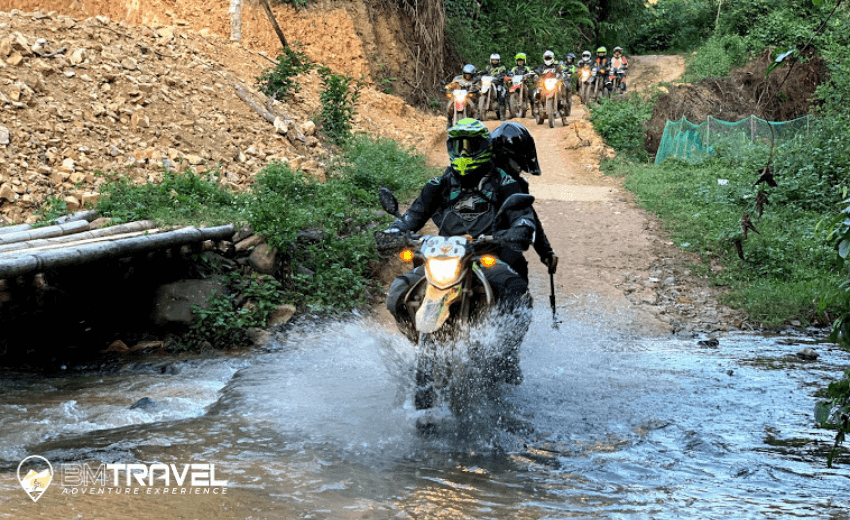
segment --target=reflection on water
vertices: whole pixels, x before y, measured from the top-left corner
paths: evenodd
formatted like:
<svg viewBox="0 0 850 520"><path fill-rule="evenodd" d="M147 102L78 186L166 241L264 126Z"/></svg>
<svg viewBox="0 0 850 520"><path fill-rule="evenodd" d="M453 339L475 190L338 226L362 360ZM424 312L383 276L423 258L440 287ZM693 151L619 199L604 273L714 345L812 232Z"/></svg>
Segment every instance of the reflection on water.
<svg viewBox="0 0 850 520"><path fill-rule="evenodd" d="M813 383L835 378L847 354L820 346L821 360L802 369L766 370L754 358L780 358L801 348L786 341L741 334L722 337L720 348L701 348L696 342L634 337L600 331L590 325L568 322L552 330L546 310L539 310L522 350L523 385L505 386L493 398L469 402L468 412L430 438L417 435L412 400L413 349L398 333L378 331L368 319L343 322L293 332L285 343L251 356L138 365L116 374L44 380L23 374L5 377L0 403L0 464L11 471L26 454L41 454L56 462L89 459L107 461L213 462L241 498L263 517L350 518L846 518L850 502L850 471L842 468L827 470L819 454L789 456L768 448L765 437L831 440L831 433L812 429ZM0 479L0 512L20 493ZM154 404L130 411L129 406L148 396Z"/></svg>

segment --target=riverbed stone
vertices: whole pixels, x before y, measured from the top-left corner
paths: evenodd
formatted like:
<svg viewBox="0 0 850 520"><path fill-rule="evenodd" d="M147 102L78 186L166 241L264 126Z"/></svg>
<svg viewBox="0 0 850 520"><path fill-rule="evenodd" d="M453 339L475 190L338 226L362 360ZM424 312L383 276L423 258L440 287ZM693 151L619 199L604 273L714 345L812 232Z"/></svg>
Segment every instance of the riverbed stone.
<svg viewBox="0 0 850 520"><path fill-rule="evenodd" d="M278 306L275 310L273 310L268 319L268 327L276 327L288 323L295 314L296 312L296 306L289 304L283 304Z"/></svg>
<svg viewBox="0 0 850 520"><path fill-rule="evenodd" d="M222 284L214 280L182 280L160 286L156 291L151 316L153 322L159 326L177 325L186 326L191 325L193 321L192 306L197 305L205 310L208 306L208 301L212 296L223 293L224 289Z"/></svg>

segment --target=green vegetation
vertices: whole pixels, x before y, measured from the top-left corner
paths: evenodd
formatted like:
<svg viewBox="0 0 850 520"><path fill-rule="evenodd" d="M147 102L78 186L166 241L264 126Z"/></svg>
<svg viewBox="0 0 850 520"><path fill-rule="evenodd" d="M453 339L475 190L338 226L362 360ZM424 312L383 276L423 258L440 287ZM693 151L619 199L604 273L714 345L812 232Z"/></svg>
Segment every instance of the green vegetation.
<svg viewBox="0 0 850 520"><path fill-rule="evenodd" d="M210 297L206 310L196 306L193 312L195 316L190 342L194 346L206 341L214 345L238 345L248 343L248 329L252 327L265 327L270 314L280 302L280 283L271 276L254 273L246 274L233 272L224 276L228 292Z"/></svg>
<svg viewBox="0 0 850 520"><path fill-rule="evenodd" d="M446 0L447 29L446 34L467 62L482 67L489 63L490 53L500 53L504 65L514 66L513 58L517 52L526 52L530 66L541 63L544 50L553 50L560 58L568 52L577 50L576 43L580 41L582 34L592 27L593 23L588 5L580 0L521 0L514 2L490 0Z"/></svg>
<svg viewBox="0 0 850 520"><path fill-rule="evenodd" d="M355 111L355 106L363 83L343 74L334 73L327 67L320 67L319 71L324 89L320 96L322 107L321 111L322 131L335 145L343 145L351 136L351 124Z"/></svg>
<svg viewBox="0 0 850 520"><path fill-rule="evenodd" d="M603 98L598 106L592 107L591 120L596 130L605 141L620 152L631 158L638 160L646 160L648 155L644 148L644 123L650 119L654 103L645 101L640 95L631 95L625 101Z"/></svg>
<svg viewBox="0 0 850 520"><path fill-rule="evenodd" d="M300 44L294 41L293 45L283 48L282 53L277 58L277 65L273 68L265 69L257 79L259 90L269 97L280 100L284 99L301 90L296 76L312 69L315 65L311 62L304 52L300 50Z"/></svg>
<svg viewBox="0 0 850 520"><path fill-rule="evenodd" d="M249 192L241 194L234 193L217 182L217 174L199 175L188 169L179 173L165 172L161 183L137 185L118 175L111 175L101 189L103 196L98 203L98 209L115 223L149 218L161 225L187 225L233 223L247 223L283 256L285 276L278 289L279 298L314 309L346 310L365 303L375 283L370 278L369 262L377 259L371 227L389 222L390 217L382 214L377 198L378 187L386 186L403 198L410 198L435 172L426 166L424 158L404 149L392 141L357 137L351 139L336 162L330 165L327 183L320 183L314 178L280 163L272 163L260 172ZM265 319L262 305L248 312L233 303L239 298L220 296L202 321L203 337L214 338L236 328ZM304 230L318 230L311 239L298 238ZM233 292L244 294L248 289L236 287ZM263 290L268 290L269 283L261 283Z"/></svg>
<svg viewBox="0 0 850 520"><path fill-rule="evenodd" d="M224 188L218 181L218 171L202 177L190 169L179 172L163 171L163 178L161 183L148 182L139 186L125 177L114 173L106 175L107 181L101 188L102 197L98 201L97 208L104 216L112 218L112 223L117 224L138 220L149 219L164 225L188 225L202 223L210 225L242 221L241 215L245 201L238 195Z"/></svg>

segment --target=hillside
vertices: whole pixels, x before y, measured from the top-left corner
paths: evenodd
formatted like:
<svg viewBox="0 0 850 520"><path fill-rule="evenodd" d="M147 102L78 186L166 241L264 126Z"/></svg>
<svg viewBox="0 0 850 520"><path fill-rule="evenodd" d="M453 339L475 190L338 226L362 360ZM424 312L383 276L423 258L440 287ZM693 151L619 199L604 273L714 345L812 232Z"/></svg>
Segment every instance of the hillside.
<svg viewBox="0 0 850 520"><path fill-rule="evenodd" d="M5 223L29 221L49 197L60 197L71 210L95 199L98 186L106 180L98 172L123 174L138 182L158 179L164 167L177 169L188 163L201 172L220 166L223 183L242 190L268 161L277 159L322 178L330 156L316 129L321 81L315 72L302 77L302 91L286 102L272 105L273 113L290 122L284 136L237 95L240 87L261 107L269 103L255 88L255 78L272 62L255 50L246 34L245 45L234 44L198 22L189 11L179 19L165 2L153 2L142 15L115 11L120 2L42 2L20 1L11 3L24 8L47 6L35 11L0 11L0 84L0 214ZM429 146L444 128L442 119L409 107L401 98L378 91L374 81L361 93L354 130L395 139L408 146ZM362 47L338 39L336 32L313 31L305 52L334 66L345 56L331 52L321 45L332 45L339 54L346 51L363 54ZM63 14L58 9L75 14L96 16L82 19ZM346 73L366 71L353 62ZM214 9L202 19L213 22L217 20ZM122 17L127 22L115 22L102 13ZM0 9L8 9L10 1L0 1Z"/></svg>

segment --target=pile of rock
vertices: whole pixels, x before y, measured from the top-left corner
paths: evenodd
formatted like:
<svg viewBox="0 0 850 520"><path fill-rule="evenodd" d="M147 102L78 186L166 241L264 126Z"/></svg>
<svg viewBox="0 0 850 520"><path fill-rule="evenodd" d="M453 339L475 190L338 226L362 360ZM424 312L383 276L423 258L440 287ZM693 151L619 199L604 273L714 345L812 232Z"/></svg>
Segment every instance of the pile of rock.
<svg viewBox="0 0 850 520"><path fill-rule="evenodd" d="M81 20L53 13L0 12L0 222L35 221L34 214L49 196L63 200L70 211L97 200L98 187L107 180L100 172L125 176L139 183L159 181L164 171L190 166L198 172L221 171L220 182L239 190L246 188L259 170L275 159L323 179L328 155L317 134L317 125L310 119L319 112L321 82L315 73L304 74L301 91L285 104L270 100L256 90L256 77L271 64L268 58L219 38L191 33L180 27L132 27L99 17ZM404 105L398 98L370 90L364 94L357 129L396 139L409 146L431 143L441 121ZM274 125L256 111L258 105L281 121Z"/></svg>

